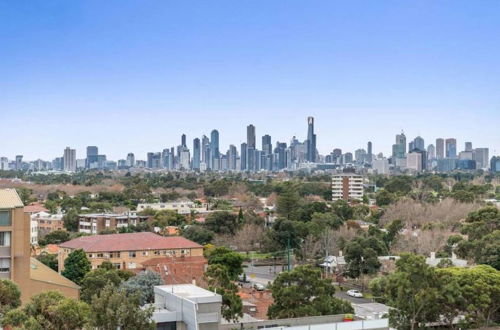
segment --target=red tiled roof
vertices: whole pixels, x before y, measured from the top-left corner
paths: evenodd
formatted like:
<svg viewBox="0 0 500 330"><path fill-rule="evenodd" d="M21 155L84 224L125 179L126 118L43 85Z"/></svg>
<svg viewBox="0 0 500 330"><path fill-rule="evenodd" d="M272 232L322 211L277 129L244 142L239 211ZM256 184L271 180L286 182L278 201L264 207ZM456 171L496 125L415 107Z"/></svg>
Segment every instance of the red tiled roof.
<svg viewBox="0 0 500 330"><path fill-rule="evenodd" d="M33 203L24 207L24 212L27 213L33 213L44 212L48 212L49 210L39 203Z"/></svg>
<svg viewBox="0 0 500 330"><path fill-rule="evenodd" d="M100 252L123 251L159 250L164 249L177 249L202 248L202 246L194 242L182 237L163 237L150 232L140 232L136 233L113 234L107 235L83 236L60 244L60 247L74 249L82 249L86 252Z"/></svg>

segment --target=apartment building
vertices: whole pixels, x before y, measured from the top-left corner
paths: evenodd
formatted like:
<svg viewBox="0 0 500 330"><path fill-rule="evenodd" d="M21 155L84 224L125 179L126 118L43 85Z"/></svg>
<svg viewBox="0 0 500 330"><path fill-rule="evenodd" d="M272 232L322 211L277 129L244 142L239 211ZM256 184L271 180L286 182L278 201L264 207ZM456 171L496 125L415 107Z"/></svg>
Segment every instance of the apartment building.
<svg viewBox="0 0 500 330"><path fill-rule="evenodd" d="M78 231L82 233L95 235L100 233L105 230L118 230L121 228L133 226L137 226L144 223L152 223L152 217L148 216L143 216L132 214L113 214L103 213L101 214L83 214L79 215L79 224Z"/></svg>
<svg viewBox="0 0 500 330"><path fill-rule="evenodd" d="M170 202L158 203L144 203L138 204L137 209L138 212L147 209L152 209L156 211L168 210L177 212L179 214L190 214L192 210L198 213L203 213L207 211L207 208L193 202L189 200L183 201Z"/></svg>
<svg viewBox="0 0 500 330"><path fill-rule="evenodd" d="M32 296L48 290L55 290L60 292L67 297L75 298L79 298L79 288L76 284L50 269L50 268L30 257L31 251L30 242L31 230L29 214L24 213L24 206L15 189L2 189L0 192L0 279L9 279L15 282L19 286L21 293L21 299L23 303L29 300Z"/></svg>
<svg viewBox="0 0 500 330"><path fill-rule="evenodd" d="M31 218L32 224L37 226L38 232L39 237L43 237L49 233L54 231L61 230L65 230L64 225L63 218L63 214L51 214L47 212L41 212L31 214Z"/></svg>
<svg viewBox="0 0 500 330"><path fill-rule="evenodd" d="M363 176L358 174L352 173L342 173L340 174L333 175L332 180L332 200L334 201L342 199L347 201L358 200L362 200L364 192L363 182L364 182Z"/></svg>
<svg viewBox="0 0 500 330"><path fill-rule="evenodd" d="M203 246L182 237L163 237L154 233L148 232L139 232L135 233L114 234L106 235L84 236L60 244L60 248L58 257L59 263L59 271L63 271L64 261L71 252L77 249L82 249L85 251L93 269L95 269L105 261L110 261L117 269L143 269L142 264L151 259L161 257L174 257L179 258L182 262L182 257L203 256Z"/></svg>

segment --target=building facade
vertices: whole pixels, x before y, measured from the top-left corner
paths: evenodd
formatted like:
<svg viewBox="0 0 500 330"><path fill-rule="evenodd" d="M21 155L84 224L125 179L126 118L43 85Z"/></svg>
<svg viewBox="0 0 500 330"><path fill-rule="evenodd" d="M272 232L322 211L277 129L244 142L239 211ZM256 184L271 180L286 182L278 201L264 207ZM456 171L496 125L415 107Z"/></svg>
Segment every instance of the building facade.
<svg viewBox="0 0 500 330"><path fill-rule="evenodd" d="M363 184L365 179L361 175L352 173L343 173L341 174L337 174L332 177L332 200L334 201L342 199L347 201L358 200L363 200L364 188Z"/></svg>

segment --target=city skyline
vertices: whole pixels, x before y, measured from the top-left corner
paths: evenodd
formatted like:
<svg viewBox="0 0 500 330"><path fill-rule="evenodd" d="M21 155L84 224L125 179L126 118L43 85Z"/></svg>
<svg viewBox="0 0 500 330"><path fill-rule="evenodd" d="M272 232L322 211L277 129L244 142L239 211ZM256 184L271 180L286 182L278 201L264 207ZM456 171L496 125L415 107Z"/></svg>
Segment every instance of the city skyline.
<svg viewBox="0 0 500 330"><path fill-rule="evenodd" d="M54 157L67 145L81 151L88 145L98 144L111 158L118 159L131 150L140 155L177 140L185 132L189 140L204 133L208 136L213 127L219 128L221 149L246 140L243 133L249 122L257 127L257 136L271 134L274 140L287 141L293 134L303 139L302 121L308 116L316 117L317 148L324 155L332 146L353 150L371 140L375 150L389 153L391 136L402 129L410 136L455 137L460 141L472 140L477 145L489 145L491 152L500 152L500 101L496 88L500 83L499 11L500 3L491 1L481 6L466 2L415 3L383 2L363 3L320 1L313 6L307 3L283 2L196 4L172 4L154 1L140 5L132 1L108 2L104 3L44 2L7 2L0 6L0 30L7 36L0 47L1 57L0 105L3 126L0 136L0 154L12 157L21 152L27 159Z"/></svg>

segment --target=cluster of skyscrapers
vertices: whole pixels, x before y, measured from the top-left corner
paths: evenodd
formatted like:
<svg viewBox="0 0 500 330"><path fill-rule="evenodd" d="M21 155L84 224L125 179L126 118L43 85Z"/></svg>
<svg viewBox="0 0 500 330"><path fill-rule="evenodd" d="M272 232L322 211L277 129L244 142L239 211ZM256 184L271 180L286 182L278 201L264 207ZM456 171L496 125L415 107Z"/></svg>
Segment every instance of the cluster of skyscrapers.
<svg viewBox="0 0 500 330"><path fill-rule="evenodd" d="M207 136L193 138L191 149L188 145L186 135L182 133L180 145L155 152L148 152L145 160L136 160L134 153L129 153L126 158L115 161L107 159L106 155L100 154L97 146L88 146L85 159L76 159L76 150L66 147L62 157L58 157L50 162L39 160L23 163L23 156L19 154L13 162L4 157L0 157L0 170L11 170L56 171L73 172L81 170L105 170L142 169L176 171L194 171L198 172L213 171L244 171L248 172L293 170L336 170L346 168L353 168L360 172L372 172L382 174L429 171L448 172L456 170L473 170L480 169L500 172L500 157L489 158L489 148L473 148L472 142L465 142L464 149L459 153L456 138L437 138L434 144L425 145L424 139L419 136L408 142L405 133L397 134L393 145L391 155L374 154L372 143L368 141L366 149L362 148L355 150L354 154L350 152L343 153L341 149L337 148L327 155L320 155L317 151L313 117L307 117L307 138L301 142L294 136L289 143L277 141L273 144L271 134L262 135L260 149L257 143L256 127L251 124L246 127L246 141L238 146L231 144L226 152L220 152L219 131L215 129Z"/></svg>

